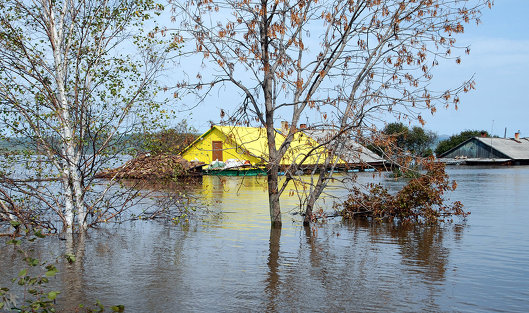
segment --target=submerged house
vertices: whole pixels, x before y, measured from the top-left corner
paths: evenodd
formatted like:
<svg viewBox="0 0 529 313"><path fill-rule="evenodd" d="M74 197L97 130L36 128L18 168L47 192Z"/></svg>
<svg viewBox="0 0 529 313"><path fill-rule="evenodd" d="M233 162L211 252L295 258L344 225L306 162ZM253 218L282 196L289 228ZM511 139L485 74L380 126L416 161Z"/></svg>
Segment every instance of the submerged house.
<svg viewBox="0 0 529 313"><path fill-rule="evenodd" d="M344 161L338 167L355 168L377 168L382 167L386 164L386 160L360 144L351 136L347 136L344 138L344 144L338 153L339 158ZM300 128L306 134L321 144L323 144L329 147L335 143L337 131L329 129L306 129L303 123Z"/></svg>
<svg viewBox="0 0 529 313"><path fill-rule="evenodd" d="M474 137L469 139L439 156L444 162L451 163L450 160L454 160L458 163L471 165L490 164L517 165L525 165L529 164L529 138L519 138L518 133L512 138L496 138Z"/></svg>
<svg viewBox="0 0 529 313"><path fill-rule="evenodd" d="M265 128L234 126L220 126L214 125L181 152L181 156L188 161L197 161L206 163L211 168L220 162L227 164L231 164L235 167L246 165L254 167L264 167L268 159L268 143ZM284 167L288 166L294 162L299 162L308 155L307 159L302 164L309 166L323 164L326 158L321 158L322 154L326 153L325 147L319 147L317 142L302 132L298 132L294 136L290 149L286 153L280 164ZM276 139L276 146L279 147L283 142L285 137L279 130ZM344 162L340 160L337 162Z"/></svg>

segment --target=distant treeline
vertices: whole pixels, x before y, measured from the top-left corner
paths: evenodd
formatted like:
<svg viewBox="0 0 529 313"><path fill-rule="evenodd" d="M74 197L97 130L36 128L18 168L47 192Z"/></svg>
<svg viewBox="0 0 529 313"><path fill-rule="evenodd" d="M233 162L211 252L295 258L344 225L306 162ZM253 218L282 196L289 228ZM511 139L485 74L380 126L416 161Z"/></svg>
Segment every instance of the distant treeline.
<svg viewBox="0 0 529 313"><path fill-rule="evenodd" d="M1 153L12 152L21 152L30 148L33 144L32 144L30 139L26 138L17 138L11 137L9 138L3 138L0 142L0 151Z"/></svg>
<svg viewBox="0 0 529 313"><path fill-rule="evenodd" d="M116 153L135 155L139 153L164 154L177 154L194 141L199 135L195 129L187 125L185 119L175 127L148 133L136 133L117 136L109 146L115 146L119 142L120 151L112 151ZM444 140L438 140L438 135L434 132L417 127L409 128L402 123L389 123L381 133L389 137L393 137L394 144L401 149L406 150L425 157L435 154L437 156L441 155L446 152L472 137L484 136L489 137L489 132L482 130L466 130L451 136ZM37 153L38 149L36 143L29 138L19 138L11 137L0 140L0 153L12 153L17 154L30 152ZM383 155L386 147L382 145L367 144L368 148L379 155ZM101 146L96 143L92 143L88 140L86 146L86 153L91 154Z"/></svg>
<svg viewBox="0 0 529 313"><path fill-rule="evenodd" d="M382 130L382 134L389 138L391 143L398 148L411 153L425 157L433 155L439 156L467 140L473 137L490 137L489 132L482 130L466 130L442 140L438 140L438 135L434 132L416 126L410 128L402 123L390 123ZM379 155L383 155L389 147L385 145L366 144L368 148Z"/></svg>
<svg viewBox="0 0 529 313"><path fill-rule="evenodd" d="M115 136L108 145L112 151L105 151L105 153L125 154L134 155L140 153L163 154L178 154L198 137L196 130L189 128L184 129L175 127L162 130L156 132L127 134ZM8 137L0 141L0 154L8 154L38 154L39 149L37 143L30 138L24 138ZM94 154L102 145L98 143L90 140L85 140L84 150L86 154ZM119 151L115 148L119 146Z"/></svg>
<svg viewBox="0 0 529 313"><path fill-rule="evenodd" d="M21 154L25 153L34 154L38 154L39 150L38 143L30 138L7 137L0 141L0 153ZM110 146L116 143L120 142L120 150L126 153L137 151L141 151L144 145L140 138L145 138L145 134L129 134L120 136L112 140ZM85 140L85 145L84 145L86 154L92 154L102 146L96 142L93 142L89 140ZM59 142L58 140L54 140L55 142Z"/></svg>

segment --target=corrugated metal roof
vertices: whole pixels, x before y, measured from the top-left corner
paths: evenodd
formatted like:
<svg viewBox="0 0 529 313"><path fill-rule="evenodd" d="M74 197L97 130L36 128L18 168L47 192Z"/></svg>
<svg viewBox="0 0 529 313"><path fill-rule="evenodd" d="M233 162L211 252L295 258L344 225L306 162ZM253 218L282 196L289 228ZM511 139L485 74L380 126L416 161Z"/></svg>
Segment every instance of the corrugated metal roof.
<svg viewBox="0 0 529 313"><path fill-rule="evenodd" d="M500 152L515 160L522 160L529 159L529 138L521 138L517 140L509 138L492 138L474 137L474 139L478 140L484 144L491 147Z"/></svg>
<svg viewBox="0 0 529 313"><path fill-rule="evenodd" d="M346 138L345 146L339 154L340 158L347 162L351 164L372 163L377 163L384 162L384 159L365 147L360 144L351 138ZM332 139L337 133L337 131L329 129L305 129L302 131L320 143L324 143Z"/></svg>

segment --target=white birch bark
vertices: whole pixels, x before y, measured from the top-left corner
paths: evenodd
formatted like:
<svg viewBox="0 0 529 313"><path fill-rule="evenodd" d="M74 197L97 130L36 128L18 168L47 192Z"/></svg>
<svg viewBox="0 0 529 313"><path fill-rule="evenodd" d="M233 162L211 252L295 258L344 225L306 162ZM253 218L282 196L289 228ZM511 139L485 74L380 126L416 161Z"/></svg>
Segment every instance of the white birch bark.
<svg viewBox="0 0 529 313"><path fill-rule="evenodd" d="M0 209L1 207L2 211L0 211L0 217L4 217L4 218L9 220L11 221L15 221L16 219L16 217L10 212L9 211L8 207L6 206L4 202L0 200Z"/></svg>
<svg viewBox="0 0 529 313"><path fill-rule="evenodd" d="M0 87L2 95L3 117L0 122L6 126L6 134L14 133L26 136L37 145L37 154L45 153L51 166L48 175L56 175L51 180L58 179L60 185L37 189L23 182L9 181L5 183L10 188L24 189L29 197L45 204L43 210L56 213L62 220L64 230L71 233L85 230L89 225L104 219L87 219L87 215L107 198L120 196L110 193L114 178L102 193L87 188L96 181L96 174L111 153L121 153L122 147L118 144L129 140L121 132L129 134L143 130L143 124L127 119L139 106L152 106L147 98L153 96L156 89L157 72L163 69L166 52L155 51L158 40L146 39L148 46L138 44L138 52L149 51L149 55L137 54L113 55L123 45L129 47L135 34L143 36L146 31L140 26L149 18L142 12L160 11L164 9L149 1L70 0L32 0L28 1L12 0L0 0L0 10L7 13L0 26L0 33L4 34L0 43ZM7 214L0 204L0 215L4 218ZM18 212L9 208L18 219Z"/></svg>
<svg viewBox="0 0 529 313"><path fill-rule="evenodd" d="M80 175L76 169L73 170L76 170L72 172L72 186L75 197L75 208L77 212L78 226L80 231L85 231L87 228L87 212L85 204L83 198L83 188L82 188ZM76 161L74 165L78 163L78 157L76 157Z"/></svg>
<svg viewBox="0 0 529 313"><path fill-rule="evenodd" d="M73 232L75 216L75 214L81 212L85 214L83 209L80 210L79 201L82 193L79 182L76 166L75 140L72 125L71 127L70 105L68 101L65 86L65 78L67 69L66 58L68 48L64 38L64 19L70 3L69 1L65 1L60 15L58 20L54 12L53 6L44 0L42 5L47 7L47 20L48 32L52 46L56 84L57 86L58 114L61 120L60 134L62 138L61 143L61 148L64 160L61 163L61 178L64 195L66 224L64 227L68 232Z"/></svg>

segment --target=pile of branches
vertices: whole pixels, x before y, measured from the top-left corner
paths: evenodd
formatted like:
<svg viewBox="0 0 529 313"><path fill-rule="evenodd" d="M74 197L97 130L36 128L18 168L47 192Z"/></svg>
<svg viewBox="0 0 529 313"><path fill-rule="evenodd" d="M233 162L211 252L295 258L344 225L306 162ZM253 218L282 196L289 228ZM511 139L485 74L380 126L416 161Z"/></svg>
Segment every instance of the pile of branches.
<svg viewBox="0 0 529 313"><path fill-rule="evenodd" d="M445 165L441 163L427 162L423 164L426 173L409 181L398 193L392 194L380 184L370 184L367 194L355 187L347 200L339 205L341 215L347 219L358 217L368 217L380 220L397 220L405 222L433 224L446 221L453 216L464 217L471 213L463 211L463 205L458 201L448 204L443 197L445 192L456 190L456 181L450 181L445 171Z"/></svg>
<svg viewBox="0 0 529 313"><path fill-rule="evenodd" d="M151 180L166 179L170 179L178 177L187 176L194 174L205 164L201 162L190 162L184 159L180 155L168 154L160 154L156 155L144 154L128 161L120 167L114 169L110 169L102 172L97 175L98 178L119 179L147 179Z"/></svg>

